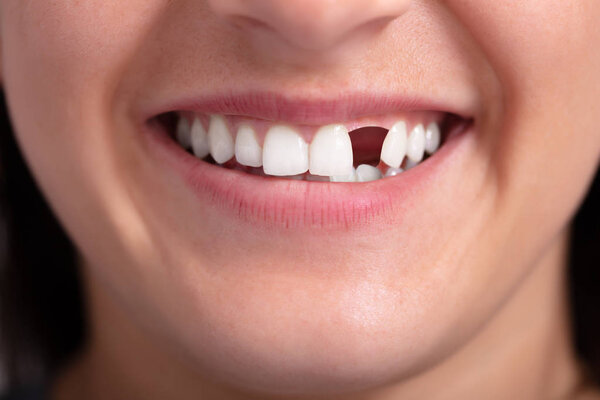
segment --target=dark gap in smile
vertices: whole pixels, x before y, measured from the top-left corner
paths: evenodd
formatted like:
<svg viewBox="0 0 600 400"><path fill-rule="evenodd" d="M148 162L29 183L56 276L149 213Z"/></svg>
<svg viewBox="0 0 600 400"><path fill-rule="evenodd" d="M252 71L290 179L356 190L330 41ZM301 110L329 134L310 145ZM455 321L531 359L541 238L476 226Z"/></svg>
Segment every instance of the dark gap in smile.
<svg viewBox="0 0 600 400"><path fill-rule="evenodd" d="M354 159L353 163L354 167L358 167L361 164L366 164L376 166L379 164L381 151L384 140L389 130L382 127L369 126L356 129L350 132L349 133L351 139Z"/></svg>

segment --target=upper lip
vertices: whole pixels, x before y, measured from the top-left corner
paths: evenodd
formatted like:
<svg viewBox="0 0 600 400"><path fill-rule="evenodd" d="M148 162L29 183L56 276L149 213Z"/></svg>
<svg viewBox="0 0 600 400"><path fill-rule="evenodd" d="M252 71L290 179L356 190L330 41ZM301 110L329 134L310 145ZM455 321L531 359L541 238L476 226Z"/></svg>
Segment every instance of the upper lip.
<svg viewBox="0 0 600 400"><path fill-rule="evenodd" d="M353 93L345 92L332 97L324 97L289 95L284 95L274 92L244 92L202 96L176 100L149 113L150 117L169 112L184 111L196 113L233 115L272 121L277 121L301 125L321 125L350 120L373 115L381 115L395 112L428 111L451 113L465 119L473 117L469 108L458 104L449 104L429 98L394 94Z"/></svg>

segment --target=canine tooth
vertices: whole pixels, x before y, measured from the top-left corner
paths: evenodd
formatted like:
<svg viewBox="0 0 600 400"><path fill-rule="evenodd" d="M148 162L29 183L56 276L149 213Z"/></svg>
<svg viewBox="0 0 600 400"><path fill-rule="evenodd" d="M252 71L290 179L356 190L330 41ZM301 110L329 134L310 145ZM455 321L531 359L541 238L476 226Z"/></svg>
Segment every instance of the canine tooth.
<svg viewBox="0 0 600 400"><path fill-rule="evenodd" d="M400 168L388 168L384 176L387 177L392 177L398 175L403 172L404 172L404 170Z"/></svg>
<svg viewBox="0 0 600 400"><path fill-rule="evenodd" d="M254 167L262 167L262 149L258 143L254 129L250 126L244 124L239 127L236 138L235 145L235 155L237 162L243 165Z"/></svg>
<svg viewBox="0 0 600 400"><path fill-rule="evenodd" d="M357 167L356 173L358 182L367 182L377 180L383 177L381 171L375 167L367 164L362 164Z"/></svg>
<svg viewBox="0 0 600 400"><path fill-rule="evenodd" d="M350 173L346 175L334 176L330 176L329 180L331 181L329 182L356 182L357 180L356 171L353 167Z"/></svg>
<svg viewBox="0 0 600 400"><path fill-rule="evenodd" d="M265 174L277 176L285 176L301 174L309 170L309 158L308 145L298 133L293 129L289 127L281 125L275 125L270 128L266 135L263 146L263 169Z"/></svg>
<svg viewBox="0 0 600 400"><path fill-rule="evenodd" d="M407 131L406 122L400 121L391 127L385 138L382 147L380 159L389 166L395 168L399 168L406 154L407 148Z"/></svg>
<svg viewBox="0 0 600 400"><path fill-rule="evenodd" d="M440 129L437 123L431 122L427 127L425 134L425 151L430 155L434 153L439 148L441 137Z"/></svg>
<svg viewBox="0 0 600 400"><path fill-rule="evenodd" d="M176 133L176 137L177 141L180 145L186 149L189 149L191 146L191 141L190 124L188 120L184 117L180 117L177 124Z"/></svg>
<svg viewBox="0 0 600 400"><path fill-rule="evenodd" d="M408 137L407 148L407 155L409 159L415 162L419 162L423 159L425 147L425 130L422 124L418 124L412 131Z"/></svg>
<svg viewBox="0 0 600 400"><path fill-rule="evenodd" d="M199 119L195 118L191 128L191 145L194 155L199 158L203 158L207 156L210 152L208 141L207 133Z"/></svg>
<svg viewBox="0 0 600 400"><path fill-rule="evenodd" d="M234 155L234 144L232 135L231 135L223 117L219 115L211 115L210 124L208 132L208 141L211 155L216 162L221 164L231 159Z"/></svg>
<svg viewBox="0 0 600 400"><path fill-rule="evenodd" d="M347 175L352 171L353 163L353 155L351 139L345 126L338 124L322 126L315 135L310 145L310 166L309 170L312 175L327 176Z"/></svg>

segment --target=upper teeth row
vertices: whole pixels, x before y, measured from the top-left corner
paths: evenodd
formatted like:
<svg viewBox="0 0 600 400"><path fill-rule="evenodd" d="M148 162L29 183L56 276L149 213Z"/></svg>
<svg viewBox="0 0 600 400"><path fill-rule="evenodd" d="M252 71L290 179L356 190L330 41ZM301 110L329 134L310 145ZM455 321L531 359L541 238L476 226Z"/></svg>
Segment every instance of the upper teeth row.
<svg viewBox="0 0 600 400"><path fill-rule="evenodd" d="M355 175L351 140L347 128L341 124L326 125L318 129L309 146L295 128L285 125L277 124L270 127L265 136L263 146L259 144L255 130L248 124L240 124L234 141L224 117L220 115L211 115L207 132L199 118L195 117L191 123L187 118L181 117L178 122L176 133L178 142L187 149L191 148L196 157L203 158L210 154L217 163L222 164L235 157L238 163L250 167L263 167L265 174L276 176L289 176L302 174L308 171L313 175L331 177L331 181L347 181L347 177ZM409 133L406 122L398 120L389 131L383 143L380 160L394 171L398 170L406 157L409 164L413 166L423 160L425 153L432 154L439 148L441 138L439 125L434 122L427 125L417 124Z"/></svg>

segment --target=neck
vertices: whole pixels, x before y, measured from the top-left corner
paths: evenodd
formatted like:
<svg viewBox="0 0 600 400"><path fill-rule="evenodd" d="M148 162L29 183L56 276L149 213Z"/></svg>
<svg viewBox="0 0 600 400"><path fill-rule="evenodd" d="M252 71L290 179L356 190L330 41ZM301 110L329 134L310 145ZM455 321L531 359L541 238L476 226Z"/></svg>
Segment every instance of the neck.
<svg viewBox="0 0 600 400"><path fill-rule="evenodd" d="M475 398L516 398L567 398L579 384L582 375L573 352L566 287L566 267L568 234L564 233L539 261L531 273L493 318L469 343L440 364L409 380L396 383L392 386L355 395L355 399L433 399L437 400ZM77 361L68 368L55 385L53 398L63 400L84 398L91 399L143 399L148 400L169 398L188 399L204 398L230 400L253 398L245 394L235 393L206 382L193 368L169 351L164 338L153 337L147 332L139 328L98 282L88 278L87 283L91 321L91 332L88 344Z"/></svg>

